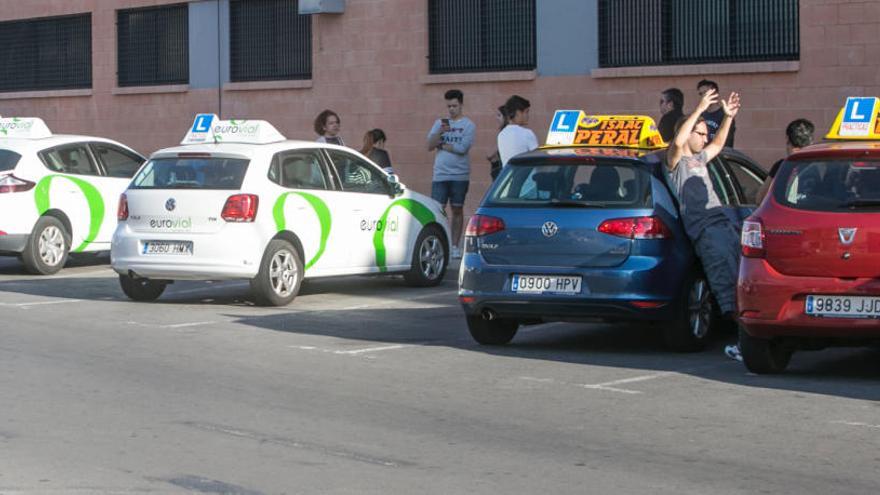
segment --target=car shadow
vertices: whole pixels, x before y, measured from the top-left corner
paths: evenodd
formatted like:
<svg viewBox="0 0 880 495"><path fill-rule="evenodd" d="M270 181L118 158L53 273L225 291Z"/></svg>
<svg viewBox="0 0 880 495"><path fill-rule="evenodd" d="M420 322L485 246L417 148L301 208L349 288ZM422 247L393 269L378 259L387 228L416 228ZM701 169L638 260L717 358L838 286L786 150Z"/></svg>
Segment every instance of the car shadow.
<svg viewBox="0 0 880 495"><path fill-rule="evenodd" d="M759 376L748 373L742 365L723 356L722 345L733 341L733 334L720 335L705 352L690 354L671 353L663 348L659 325L592 323L557 323L522 327L511 343L504 346L481 346L472 340L454 294L456 283L450 275L439 288L421 290L406 287L399 277L349 277L311 281L304 286L300 298L285 308L256 308L250 298L247 282L183 282L175 285L154 304L224 306L218 313L241 325L255 329L381 343L453 348L477 354L658 372L675 372L704 379L746 386L879 401L880 349L842 348L813 352L796 352L786 373L774 376ZM58 277L0 280L0 293L16 293L41 296L105 301L109 304L128 302L114 277ZM357 304L350 308L322 307L336 295L375 297L370 304Z"/></svg>
<svg viewBox="0 0 880 495"><path fill-rule="evenodd" d="M93 253L71 253L69 256L64 268L71 268L97 266L110 264L110 256L109 251L102 251ZM26 271L23 263L17 258L13 256L3 256L0 260L0 275L20 275L35 276ZM63 269L59 273L63 273Z"/></svg>

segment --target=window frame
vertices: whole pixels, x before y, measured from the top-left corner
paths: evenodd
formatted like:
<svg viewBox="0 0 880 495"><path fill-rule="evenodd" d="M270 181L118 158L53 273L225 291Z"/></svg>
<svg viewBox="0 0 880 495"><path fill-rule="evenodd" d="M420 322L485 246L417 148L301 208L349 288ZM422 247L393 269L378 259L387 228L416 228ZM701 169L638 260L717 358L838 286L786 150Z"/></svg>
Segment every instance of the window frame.
<svg viewBox="0 0 880 495"><path fill-rule="evenodd" d="M131 175L126 178L130 180L135 176L142 165L146 162L146 158L139 154L115 144L97 141L93 141L88 143L91 152L103 176L110 178L124 179L127 177L122 177L110 175L109 170L103 159L96 149L98 147L103 147L119 153L139 160L139 163Z"/></svg>
<svg viewBox="0 0 880 495"><path fill-rule="evenodd" d="M339 187L338 191L347 193L368 194L391 195L391 188L387 180L388 174L380 168L367 159L363 159L354 154L344 150L338 149L328 149L326 148L322 150L326 155L328 161L329 169L332 170ZM347 190L340 174L332 157L331 152L347 155L356 160L363 163L374 172L374 175L381 179L384 187L384 191L378 192Z"/></svg>
<svg viewBox="0 0 880 495"><path fill-rule="evenodd" d="M290 190L297 189L315 191L336 191L338 186L329 170L326 158L320 149L316 148L293 148L277 152L273 155L267 175L269 181L285 189ZM318 164L325 182L325 188L295 188L284 185L283 169L281 167L282 159L293 154L310 154L317 158ZM270 175L273 168L277 171L278 180L273 180Z"/></svg>
<svg viewBox="0 0 880 495"><path fill-rule="evenodd" d="M104 177L104 176L96 158L93 154L88 142L73 142L58 145L39 151L38 156L46 169L53 173L64 174L76 176L91 177ZM90 161L91 167L95 173L91 174L86 174L66 171L66 170L61 171L53 170L48 163L48 154L59 151L66 148L72 148L74 147L82 147L86 150L86 155Z"/></svg>
<svg viewBox="0 0 880 495"><path fill-rule="evenodd" d="M737 175L733 170L733 167L739 166L759 179L758 184L758 188L755 193L755 200L761 186L766 179L766 173L754 165L738 158L729 156L721 156L722 160L727 170L728 177L734 187L737 199L737 204L741 206L756 207L758 201L748 202L742 185Z"/></svg>

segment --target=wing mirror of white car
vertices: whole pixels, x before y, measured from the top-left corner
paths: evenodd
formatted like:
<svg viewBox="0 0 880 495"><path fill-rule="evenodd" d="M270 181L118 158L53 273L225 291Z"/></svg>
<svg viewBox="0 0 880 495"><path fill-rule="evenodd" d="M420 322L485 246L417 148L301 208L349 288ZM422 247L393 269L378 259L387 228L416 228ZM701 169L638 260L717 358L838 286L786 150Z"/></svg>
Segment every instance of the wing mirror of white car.
<svg viewBox="0 0 880 495"><path fill-rule="evenodd" d="M389 186L389 195L393 197L397 196L403 193L405 185L399 181L399 177L395 174L389 174L387 178L387 182Z"/></svg>

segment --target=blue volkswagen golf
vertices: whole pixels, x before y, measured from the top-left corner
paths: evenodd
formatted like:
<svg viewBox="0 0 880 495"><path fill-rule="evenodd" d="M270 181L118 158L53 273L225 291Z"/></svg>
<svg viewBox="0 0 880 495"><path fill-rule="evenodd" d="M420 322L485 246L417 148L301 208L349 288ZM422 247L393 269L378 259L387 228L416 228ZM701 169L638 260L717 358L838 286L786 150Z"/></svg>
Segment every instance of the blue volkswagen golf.
<svg viewBox="0 0 880 495"><path fill-rule="evenodd" d="M668 348L681 351L694 351L703 348L716 321L710 290L680 221L676 199L667 184L662 143L649 117L580 117L580 131L608 120L639 120L643 129L637 137L575 135L582 144L546 147L513 158L487 192L465 232L465 250L459 275L459 296L471 335L480 344L504 345L514 337L520 325L553 321L632 320L658 322ZM728 148L709 167L718 196L738 219L744 219L754 208L755 196L766 173L742 154ZM602 142L624 143L609 146Z"/></svg>

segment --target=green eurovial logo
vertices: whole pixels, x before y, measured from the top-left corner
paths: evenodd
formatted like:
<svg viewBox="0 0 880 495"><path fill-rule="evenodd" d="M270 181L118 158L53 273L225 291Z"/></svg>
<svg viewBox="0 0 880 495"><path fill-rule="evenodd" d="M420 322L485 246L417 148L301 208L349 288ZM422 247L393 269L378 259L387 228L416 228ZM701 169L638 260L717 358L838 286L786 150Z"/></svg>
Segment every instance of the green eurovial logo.
<svg viewBox="0 0 880 495"><path fill-rule="evenodd" d="M42 215L50 209L50 193L51 185L54 179L59 178L68 180L78 187L83 194L87 202L90 220L88 233L81 244L72 250L74 252L81 252L91 243L97 238L99 232L104 219L105 209L104 201L99 191L91 184L79 178L63 175L48 175L39 181L35 188L35 201L38 214Z"/></svg>
<svg viewBox="0 0 880 495"><path fill-rule="evenodd" d="M300 192L289 192L281 195L277 199L273 208L273 216L276 226L277 233L286 230L286 217L284 211L284 207L288 196L295 195L302 197L313 209L318 218L321 228L321 233L319 247L316 253L304 266L306 270L313 266L321 257L324 254L332 225L332 216L330 211L325 202L317 196L308 193Z"/></svg>
<svg viewBox="0 0 880 495"><path fill-rule="evenodd" d="M417 221L423 226L429 223L436 221L436 217L430 209L424 205L412 199L399 199L387 207L380 220L384 225L392 208L397 207L401 207L410 212ZM386 228L375 232L373 238L373 243L375 251L376 264L381 272L387 272L387 267L385 237Z"/></svg>

